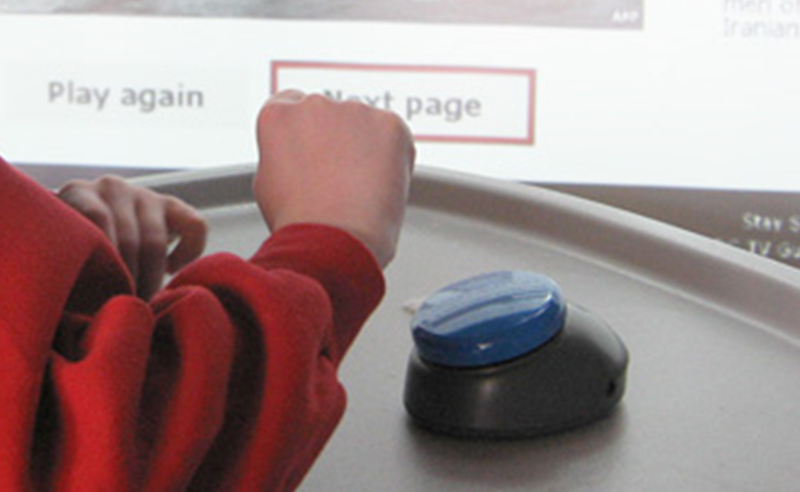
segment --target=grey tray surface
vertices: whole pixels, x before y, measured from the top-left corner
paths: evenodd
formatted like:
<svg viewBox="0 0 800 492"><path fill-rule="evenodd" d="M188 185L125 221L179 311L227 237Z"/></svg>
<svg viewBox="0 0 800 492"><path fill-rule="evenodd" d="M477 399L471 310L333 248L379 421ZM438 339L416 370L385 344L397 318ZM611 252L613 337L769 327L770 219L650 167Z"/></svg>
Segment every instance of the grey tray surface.
<svg viewBox="0 0 800 492"><path fill-rule="evenodd" d="M642 216L548 190L422 168L415 178L398 256L387 272L388 294L362 333L341 371L349 393L349 409L342 424L302 486L301 491L519 491L542 490L584 491L796 491L800 482L800 331L795 314L800 302L800 271ZM412 344L409 332L410 306L444 285L475 274L504 269L526 269L554 277L571 301L591 310L607 321L624 340L631 354L627 392L619 408L606 420L568 433L529 440L487 441L449 438L418 429L410 421L402 405L405 370ZM200 208L212 224L209 251L231 251L246 256L253 252L268 233L250 196L251 169L247 166L149 177L139 182L183 197Z"/></svg>

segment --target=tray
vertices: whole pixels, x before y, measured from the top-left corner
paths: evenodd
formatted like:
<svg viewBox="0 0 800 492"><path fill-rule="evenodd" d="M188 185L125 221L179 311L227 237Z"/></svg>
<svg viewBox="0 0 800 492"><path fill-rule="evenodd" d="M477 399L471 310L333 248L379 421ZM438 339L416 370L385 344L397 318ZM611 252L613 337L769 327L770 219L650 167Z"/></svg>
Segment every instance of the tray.
<svg viewBox="0 0 800 492"><path fill-rule="evenodd" d="M341 370L349 395L349 406L344 421L300 489L304 491L390 492L429 491L667 491L797 490L800 479L800 335L796 312L800 302L800 271L692 233L618 209L541 188L484 179L422 167L416 174L398 256L387 272L388 291L383 303L365 328ZM419 300L446 284L471 275L501 269L527 269L554 277L570 300L593 311L607 321L625 341L631 355L626 394L619 408L607 419L582 429L538 439L495 441L456 439L430 433L413 426L402 405L405 370L412 343L408 328L411 312ZM139 180L143 184L178 195L202 209L212 226L209 250L251 254L267 233L251 195L252 166L241 166L157 176Z"/></svg>

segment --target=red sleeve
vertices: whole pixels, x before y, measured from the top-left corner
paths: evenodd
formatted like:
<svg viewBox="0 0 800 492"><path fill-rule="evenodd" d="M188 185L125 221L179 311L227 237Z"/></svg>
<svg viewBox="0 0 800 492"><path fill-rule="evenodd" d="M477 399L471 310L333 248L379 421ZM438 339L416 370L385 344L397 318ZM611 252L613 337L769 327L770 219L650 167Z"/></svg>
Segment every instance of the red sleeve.
<svg viewBox="0 0 800 492"><path fill-rule="evenodd" d="M0 362L0 490L10 492L56 490L60 492L219 491L288 491L296 488L333 431L345 408L345 394L337 378L337 367L359 329L380 300L384 287L380 270L369 252L356 239L336 229L310 225L291 226L270 237L249 262L229 254L214 255L189 265L150 305L131 295L131 280L114 250L93 226L33 183L0 161Z"/></svg>

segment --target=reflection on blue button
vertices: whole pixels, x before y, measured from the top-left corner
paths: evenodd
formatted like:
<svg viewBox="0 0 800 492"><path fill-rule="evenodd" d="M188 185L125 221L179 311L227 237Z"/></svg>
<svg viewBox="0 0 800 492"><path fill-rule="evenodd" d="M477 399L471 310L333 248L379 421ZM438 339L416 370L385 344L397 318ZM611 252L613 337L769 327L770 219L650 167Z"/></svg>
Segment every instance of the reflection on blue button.
<svg viewBox="0 0 800 492"><path fill-rule="evenodd" d="M534 350L552 339L563 327L566 314L566 304L560 289L554 281L543 275L522 271L500 271L469 278L445 287L427 298L411 322L413 337L420 357L427 362L444 366L469 368L497 364L516 358Z"/></svg>

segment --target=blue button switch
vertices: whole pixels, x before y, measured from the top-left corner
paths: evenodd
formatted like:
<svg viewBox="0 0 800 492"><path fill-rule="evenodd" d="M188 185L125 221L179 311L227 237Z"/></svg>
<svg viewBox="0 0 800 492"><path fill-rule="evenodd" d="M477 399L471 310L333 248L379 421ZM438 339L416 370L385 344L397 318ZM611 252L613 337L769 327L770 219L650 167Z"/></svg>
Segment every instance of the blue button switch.
<svg viewBox="0 0 800 492"><path fill-rule="evenodd" d="M566 303L558 285L545 275L522 271L500 271L465 279L437 291L424 302L412 321L412 333L420 358L430 363L453 367L473 368L501 363L519 357L536 349L551 340L563 327L566 314Z"/></svg>

